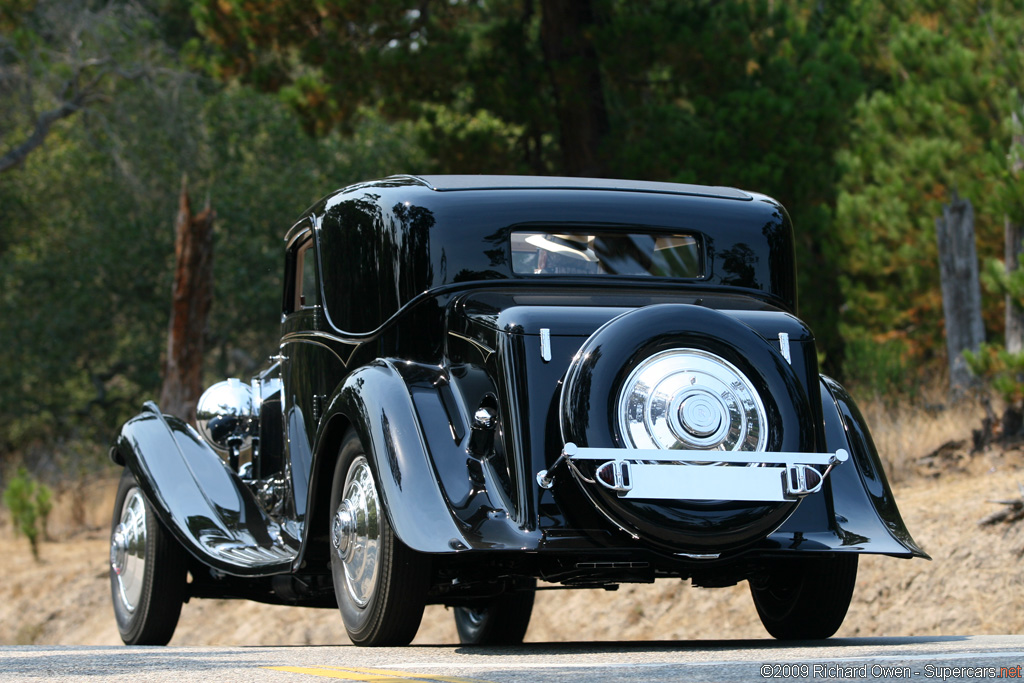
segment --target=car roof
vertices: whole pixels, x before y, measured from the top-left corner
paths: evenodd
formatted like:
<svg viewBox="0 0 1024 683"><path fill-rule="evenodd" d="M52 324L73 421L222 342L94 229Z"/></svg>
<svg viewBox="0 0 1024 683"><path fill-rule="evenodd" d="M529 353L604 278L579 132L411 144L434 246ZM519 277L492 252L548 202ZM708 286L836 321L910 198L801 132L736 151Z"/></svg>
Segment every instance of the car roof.
<svg viewBox="0 0 1024 683"><path fill-rule="evenodd" d="M410 303L457 290L515 285L590 288L661 287L747 293L795 312L796 300L792 226L783 207L767 196L728 188L642 181L578 178L470 175L426 176L402 175L346 186L316 203L289 234L293 237L315 226L325 313L331 326L348 333L369 334ZM516 273L512 267L511 232L517 229L557 231L558 226L591 226L700 236L705 275L694 279L593 278Z"/></svg>
<svg viewBox="0 0 1024 683"><path fill-rule="evenodd" d="M751 201L753 197L744 191L730 187L635 180L547 176L460 175L424 175L420 176L397 176L417 180L431 189L440 192L483 190L575 190L601 190L685 195Z"/></svg>

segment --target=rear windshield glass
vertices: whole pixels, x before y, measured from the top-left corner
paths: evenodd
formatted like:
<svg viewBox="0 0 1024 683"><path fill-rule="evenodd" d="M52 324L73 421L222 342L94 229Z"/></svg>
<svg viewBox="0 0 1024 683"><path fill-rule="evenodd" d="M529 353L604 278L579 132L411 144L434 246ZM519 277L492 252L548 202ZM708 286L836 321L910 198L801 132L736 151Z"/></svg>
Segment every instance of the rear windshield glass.
<svg viewBox="0 0 1024 683"><path fill-rule="evenodd" d="M703 272L699 241L694 235L637 233L580 229L582 230L569 232L517 231L511 233L513 271L518 274L539 275L600 275L687 278L702 278Z"/></svg>

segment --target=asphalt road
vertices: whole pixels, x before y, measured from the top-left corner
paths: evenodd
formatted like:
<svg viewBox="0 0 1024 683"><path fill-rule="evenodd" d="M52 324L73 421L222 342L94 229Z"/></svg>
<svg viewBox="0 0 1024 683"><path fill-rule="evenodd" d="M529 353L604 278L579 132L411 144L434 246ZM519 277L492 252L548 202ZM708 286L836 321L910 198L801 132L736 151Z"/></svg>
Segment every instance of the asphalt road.
<svg viewBox="0 0 1024 683"><path fill-rule="evenodd" d="M772 640L530 644L513 648L475 648L439 646L392 649L368 649L349 646L292 647L45 647L23 646L0 648L0 681L46 680L51 681L248 681L292 683L330 679L384 683L415 681L454 683L485 682L500 683L581 681L612 682L807 680L932 680L961 681L1021 678L1024 661L1024 636L944 636L940 637L834 639L820 643L785 645Z"/></svg>

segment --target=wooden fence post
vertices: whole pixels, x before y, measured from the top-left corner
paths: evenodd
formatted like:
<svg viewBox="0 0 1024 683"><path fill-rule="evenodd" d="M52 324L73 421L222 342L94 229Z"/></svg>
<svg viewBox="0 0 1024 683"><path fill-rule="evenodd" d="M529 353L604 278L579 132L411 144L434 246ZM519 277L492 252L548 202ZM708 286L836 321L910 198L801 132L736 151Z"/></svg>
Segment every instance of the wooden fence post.
<svg viewBox="0 0 1024 683"><path fill-rule="evenodd" d="M972 377L962 353L966 349L977 351L984 339L984 329L981 316L981 297L978 262L975 243L973 207L969 199L961 199L954 190L951 204L942 206L942 216L935 219L938 244L941 282L951 388L955 394L972 385Z"/></svg>
<svg viewBox="0 0 1024 683"><path fill-rule="evenodd" d="M194 424L196 407L202 388L202 373L205 327L213 296L213 222L215 214L208 204L199 214L193 216L187 189L187 177L183 176L179 201L179 208L175 224L175 272L167 349L163 369L163 382L159 403L162 412L175 415Z"/></svg>

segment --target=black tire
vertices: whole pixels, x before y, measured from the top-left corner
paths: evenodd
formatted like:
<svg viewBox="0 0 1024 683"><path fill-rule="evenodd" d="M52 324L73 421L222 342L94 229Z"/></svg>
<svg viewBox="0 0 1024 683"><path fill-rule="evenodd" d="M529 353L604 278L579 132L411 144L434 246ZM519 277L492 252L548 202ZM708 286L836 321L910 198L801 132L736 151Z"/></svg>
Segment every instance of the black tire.
<svg viewBox="0 0 1024 683"><path fill-rule="evenodd" d="M186 597L188 562L187 554L161 524L143 495L132 473L126 468L120 481L115 502L111 530L110 576L113 608L121 638L126 645L166 645L173 635Z"/></svg>
<svg viewBox="0 0 1024 683"><path fill-rule="evenodd" d="M858 557L855 553L826 558L804 558L778 561L762 576L750 580L751 593L759 616L767 631L774 637L781 640L809 640L830 638L841 626L851 601L857 574Z"/></svg>
<svg viewBox="0 0 1024 683"><path fill-rule="evenodd" d="M381 503L369 458L357 434L351 428L344 438L335 470L330 501L331 565L337 602L349 637L353 644L364 646L401 646L409 644L419 628L429 584L429 563L426 557L408 548L395 536Z"/></svg>
<svg viewBox="0 0 1024 683"><path fill-rule="evenodd" d="M454 613L456 626L461 644L488 646L521 644L526 633L531 618L535 595L536 581L531 579L528 583L524 582L519 589L507 592L495 598L477 605L454 607Z"/></svg>

